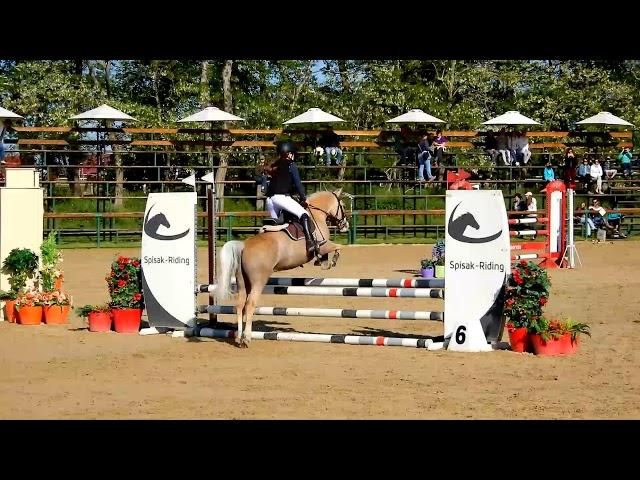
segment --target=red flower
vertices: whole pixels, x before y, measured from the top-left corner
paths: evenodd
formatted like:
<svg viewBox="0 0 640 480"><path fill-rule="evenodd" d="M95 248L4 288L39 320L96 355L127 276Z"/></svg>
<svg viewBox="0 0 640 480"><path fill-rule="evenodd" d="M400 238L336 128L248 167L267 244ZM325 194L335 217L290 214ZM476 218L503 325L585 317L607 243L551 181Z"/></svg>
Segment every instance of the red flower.
<svg viewBox="0 0 640 480"><path fill-rule="evenodd" d="M508 306L512 306L515 302L516 301L512 298L508 298L510 299L507 299L506 303Z"/></svg>
<svg viewBox="0 0 640 480"><path fill-rule="evenodd" d="M540 305L542 306L546 305L547 301L547 298L545 297L541 297L539 301Z"/></svg>
<svg viewBox="0 0 640 480"><path fill-rule="evenodd" d="M125 269L125 265L124 264L120 264L119 267L120 270L124 270Z"/></svg>
<svg viewBox="0 0 640 480"><path fill-rule="evenodd" d="M138 267L140 264L140 262L136 260L133 261L133 266Z"/></svg>
<svg viewBox="0 0 640 480"><path fill-rule="evenodd" d="M117 283L120 288L124 287L126 284L126 282L124 280L120 279Z"/></svg>
<svg viewBox="0 0 640 480"><path fill-rule="evenodd" d="M520 265L525 266L527 265L527 262L525 260L521 260L520 263Z"/></svg>
<svg viewBox="0 0 640 480"><path fill-rule="evenodd" d="M134 301L139 301L141 299L142 295L140 293L136 293L133 297Z"/></svg>

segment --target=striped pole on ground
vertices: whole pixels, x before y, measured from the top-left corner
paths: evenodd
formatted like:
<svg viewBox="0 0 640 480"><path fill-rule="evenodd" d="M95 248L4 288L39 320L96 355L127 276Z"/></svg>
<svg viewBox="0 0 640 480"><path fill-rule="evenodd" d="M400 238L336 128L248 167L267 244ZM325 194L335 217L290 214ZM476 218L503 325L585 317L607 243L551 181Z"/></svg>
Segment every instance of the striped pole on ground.
<svg viewBox="0 0 640 480"><path fill-rule="evenodd" d="M550 258L550 254L546 254L544 253L538 254L532 253L530 254L526 254L514 255L510 258L513 260L520 260L535 259L546 258Z"/></svg>
<svg viewBox="0 0 640 480"><path fill-rule="evenodd" d="M444 317L443 312L417 311L375 310L338 309L320 308L285 307L256 307L255 314L260 315L285 316L318 317L357 318L382 319L413 320L430 320L443 321ZM236 307L223 305L213 306L203 305L198 307L198 313L229 314L236 314Z"/></svg>
<svg viewBox="0 0 640 480"><path fill-rule="evenodd" d="M288 341L332 343L336 343L356 345L397 346L420 348L424 348L430 350L439 350L443 348L443 342L435 342L431 339L423 339L359 335L298 333L290 332L271 332L253 331L251 336L252 340L265 340ZM219 338L233 338L237 335L235 330L227 330L207 328L202 328L194 334L202 337Z"/></svg>

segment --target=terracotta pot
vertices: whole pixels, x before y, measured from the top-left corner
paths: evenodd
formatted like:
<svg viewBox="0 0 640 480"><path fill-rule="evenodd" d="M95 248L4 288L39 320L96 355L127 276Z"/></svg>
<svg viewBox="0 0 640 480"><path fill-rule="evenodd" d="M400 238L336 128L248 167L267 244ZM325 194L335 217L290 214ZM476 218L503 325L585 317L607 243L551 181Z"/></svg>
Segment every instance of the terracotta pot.
<svg viewBox="0 0 640 480"><path fill-rule="evenodd" d="M522 353L524 352L531 353L533 352L533 348L531 343L531 339L526 327L515 328L512 326L508 326L508 331L511 348L512 351Z"/></svg>
<svg viewBox="0 0 640 480"><path fill-rule="evenodd" d="M47 306L43 307L43 311L44 315L45 323L49 325L60 324L68 324L68 317L70 306L68 305L61 306L57 305L52 306Z"/></svg>
<svg viewBox="0 0 640 480"><path fill-rule="evenodd" d="M43 306L34 306L30 307L26 306L22 306L17 310L18 316L18 323L25 325L38 325L42 322L43 312Z"/></svg>
<svg viewBox="0 0 640 480"><path fill-rule="evenodd" d="M13 323L17 322L17 313L15 309L15 306L16 300L5 300L5 306L4 304L5 312L5 318L8 322Z"/></svg>
<svg viewBox="0 0 640 480"><path fill-rule="evenodd" d="M434 274L434 268L432 267L428 267L426 268L421 268L420 271L422 277L427 278L433 278Z"/></svg>
<svg viewBox="0 0 640 480"><path fill-rule="evenodd" d="M435 268L435 277L438 278L444 278L445 276L445 266L441 265L436 265Z"/></svg>
<svg viewBox="0 0 640 480"><path fill-rule="evenodd" d="M121 333L138 333L139 331L141 321L142 309L112 309L114 327L116 332Z"/></svg>
<svg viewBox="0 0 640 480"><path fill-rule="evenodd" d="M545 342L539 334L531 334L530 336L534 352L537 355L546 355L550 356L555 355L572 354L576 352L578 347L578 338L577 336L574 342L571 337L571 333L567 333L558 338L552 338Z"/></svg>
<svg viewBox="0 0 640 480"><path fill-rule="evenodd" d="M94 332L110 332L111 330L112 318L110 313L102 312L92 312L88 314L89 331Z"/></svg>

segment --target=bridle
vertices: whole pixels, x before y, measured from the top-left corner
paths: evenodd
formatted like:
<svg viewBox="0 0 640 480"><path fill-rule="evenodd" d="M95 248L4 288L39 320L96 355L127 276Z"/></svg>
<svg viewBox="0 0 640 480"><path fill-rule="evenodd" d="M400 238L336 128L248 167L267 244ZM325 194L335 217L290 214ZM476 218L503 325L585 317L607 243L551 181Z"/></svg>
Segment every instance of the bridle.
<svg viewBox="0 0 640 480"><path fill-rule="evenodd" d="M337 195L333 192L331 192L337 200L337 207L335 215L320 208L313 205L309 204L309 208L312 208L321 212L325 214L328 221L332 223L340 230L344 230L348 228L348 223L346 213L343 207L342 203Z"/></svg>

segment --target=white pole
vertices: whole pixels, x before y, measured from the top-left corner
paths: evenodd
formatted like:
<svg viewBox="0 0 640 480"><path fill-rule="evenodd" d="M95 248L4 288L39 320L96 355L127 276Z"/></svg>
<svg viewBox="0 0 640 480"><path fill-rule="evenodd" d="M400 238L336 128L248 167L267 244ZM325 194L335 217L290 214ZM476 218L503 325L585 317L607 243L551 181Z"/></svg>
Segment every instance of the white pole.
<svg viewBox="0 0 640 480"><path fill-rule="evenodd" d="M568 189L569 203L569 268L575 268L575 257L574 252L575 248L574 239L574 230L573 226L574 216L574 189Z"/></svg>

